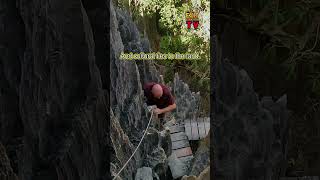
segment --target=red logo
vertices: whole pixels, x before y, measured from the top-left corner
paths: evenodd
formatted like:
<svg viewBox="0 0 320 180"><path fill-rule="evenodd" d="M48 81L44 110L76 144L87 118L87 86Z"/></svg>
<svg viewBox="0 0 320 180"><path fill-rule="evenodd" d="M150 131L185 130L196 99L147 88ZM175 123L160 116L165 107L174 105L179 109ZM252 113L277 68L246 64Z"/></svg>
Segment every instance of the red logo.
<svg viewBox="0 0 320 180"><path fill-rule="evenodd" d="M187 12L186 13L186 20L187 28L190 29L191 27L192 24L195 30L196 29L197 29L199 25L199 21L198 14L200 13L193 11L189 11Z"/></svg>

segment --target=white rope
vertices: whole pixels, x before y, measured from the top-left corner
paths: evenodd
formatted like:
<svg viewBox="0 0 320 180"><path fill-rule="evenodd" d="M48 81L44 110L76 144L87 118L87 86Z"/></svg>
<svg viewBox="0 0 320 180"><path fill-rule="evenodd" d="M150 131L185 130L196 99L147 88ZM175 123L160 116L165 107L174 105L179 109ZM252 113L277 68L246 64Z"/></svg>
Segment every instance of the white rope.
<svg viewBox="0 0 320 180"><path fill-rule="evenodd" d="M144 139L145 136L148 128L149 128L150 123L153 116L153 111L152 109L151 114L148 124L142 137L137 147L131 156L120 170L117 174L112 180L114 180L118 177L119 177L120 174L127 165L129 162L133 157L136 152L141 144L143 139Z"/></svg>

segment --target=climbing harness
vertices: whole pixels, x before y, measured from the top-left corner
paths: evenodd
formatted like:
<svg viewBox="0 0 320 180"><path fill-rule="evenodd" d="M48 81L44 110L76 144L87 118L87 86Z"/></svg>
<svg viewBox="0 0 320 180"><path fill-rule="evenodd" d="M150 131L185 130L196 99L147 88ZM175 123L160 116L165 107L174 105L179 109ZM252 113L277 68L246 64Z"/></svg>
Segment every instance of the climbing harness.
<svg viewBox="0 0 320 180"><path fill-rule="evenodd" d="M144 138L146 134L147 130L148 129L153 116L153 110L151 110L151 114L148 124L142 137L138 145L131 156L127 161L116 175L112 180L114 180L118 177L119 177L120 174L127 165L129 162L131 160L138 149L142 142L142 141Z"/></svg>

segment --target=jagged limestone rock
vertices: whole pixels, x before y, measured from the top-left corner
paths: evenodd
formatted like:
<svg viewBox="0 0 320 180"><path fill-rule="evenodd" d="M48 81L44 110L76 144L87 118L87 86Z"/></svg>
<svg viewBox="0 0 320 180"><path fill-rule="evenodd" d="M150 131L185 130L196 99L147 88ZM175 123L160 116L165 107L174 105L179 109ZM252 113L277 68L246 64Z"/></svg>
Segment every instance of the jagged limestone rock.
<svg viewBox="0 0 320 180"><path fill-rule="evenodd" d="M153 180L153 176L152 169L149 167L141 167L143 168L139 168L137 171L135 178L135 180Z"/></svg>
<svg viewBox="0 0 320 180"><path fill-rule="evenodd" d="M210 166L207 167L200 173L198 177L193 175L191 176L184 176L180 179L183 180L212 180L214 179L210 178Z"/></svg>
<svg viewBox="0 0 320 180"><path fill-rule="evenodd" d="M236 177L240 180L254 179L258 180L267 179L278 179L284 172L285 168L284 164L287 147L287 125L288 111L286 107L286 97L284 96L275 102L269 98L264 98L260 101L253 88L252 81L246 72L234 66L226 61L222 61L217 68L218 74L216 101L216 115L214 121L214 127L213 132L214 134L213 147L215 158L215 165L213 170L217 178L226 179L232 179Z"/></svg>
<svg viewBox="0 0 320 180"><path fill-rule="evenodd" d="M114 165L112 162L113 165L111 169L111 173L114 174L118 173L118 172L122 166L126 163L128 159L131 155L135 148L121 127L119 121L114 115L112 109L111 111L111 119L110 117L111 123L111 130L112 128L111 134L111 138L112 146L115 150L115 159L111 159L114 160L116 159L116 161ZM120 177L124 175L130 174L135 171L136 165L135 167L135 163L132 159L120 175ZM135 158L140 159L139 154L137 154ZM117 169L115 164L119 167Z"/></svg>
<svg viewBox="0 0 320 180"><path fill-rule="evenodd" d="M198 115L199 117L199 109L200 93L195 93L190 91L188 84L184 83L179 77L178 74L175 74L174 83L173 81L172 90L175 97L176 104L178 104L178 105L174 114L176 119L177 124L178 123L182 123L185 119L195 119Z"/></svg>
<svg viewBox="0 0 320 180"><path fill-rule="evenodd" d="M192 167L190 172L189 175L199 176L199 175L206 167L210 166L210 134L208 134L206 138L200 141L199 146L194 154L194 157L192 161L191 167Z"/></svg>
<svg viewBox="0 0 320 180"><path fill-rule="evenodd" d="M173 178L176 179L185 175L189 174L191 161L192 161L192 157L191 156L182 158L177 158L176 154L174 153L172 153L168 158L168 164L170 168L171 172Z"/></svg>
<svg viewBox="0 0 320 180"><path fill-rule="evenodd" d="M7 155L5 148L0 141L0 179L3 180L18 180L18 179L15 173L14 173L12 168L10 164L10 161Z"/></svg>
<svg viewBox="0 0 320 180"><path fill-rule="evenodd" d="M160 132L160 145L164 150L166 154L167 157L171 155L172 151L172 144L170 134L170 130L168 129L166 129Z"/></svg>
<svg viewBox="0 0 320 180"><path fill-rule="evenodd" d="M153 172L157 174L160 178L162 178L166 176L168 167L167 160L167 154L171 154L171 148L169 150L168 147L169 146L171 147L171 139L166 138L162 139L161 133L155 129L151 128L147 130L147 133L145 139L141 146L141 153L145 154L143 161L143 166L149 167L152 168ZM168 140L165 143L164 140Z"/></svg>
<svg viewBox="0 0 320 180"><path fill-rule="evenodd" d="M159 177L161 179L166 179L165 176L166 178L168 164L167 163L167 157L165 152L162 147L158 147L153 150L151 154L148 155L145 159L145 166L151 167L154 173L156 173Z"/></svg>
<svg viewBox="0 0 320 180"><path fill-rule="evenodd" d="M137 28L135 24L130 16L125 10L117 9L116 11L118 22L119 31L121 36L122 44L123 42L124 47L123 51L127 53L130 53L151 52L149 40L145 37L144 38L140 38L140 33ZM156 69L152 62L149 60L139 60L135 62L139 70L140 75L141 83L144 83L149 81L160 82L159 74Z"/></svg>
<svg viewBox="0 0 320 180"><path fill-rule="evenodd" d="M106 18L98 18L107 13L107 5L90 1L51 1L47 0L35 1L19 0L21 1L0 1L0 32L1 36L0 49L0 87L1 95L0 104L1 128L1 139L6 138L5 146L10 150L9 157L19 179L40 179L53 180L57 179L82 180L108 178L108 169L106 165L109 142L108 136L109 122L105 120L108 113L108 108L99 69L97 62L105 61L109 54L105 51L105 47L97 43L102 41L106 42L105 31ZM97 39L98 31L104 35ZM101 14L92 18L93 13ZM10 133L5 131L11 131L13 127L17 127ZM7 128L4 132L2 128Z"/></svg>

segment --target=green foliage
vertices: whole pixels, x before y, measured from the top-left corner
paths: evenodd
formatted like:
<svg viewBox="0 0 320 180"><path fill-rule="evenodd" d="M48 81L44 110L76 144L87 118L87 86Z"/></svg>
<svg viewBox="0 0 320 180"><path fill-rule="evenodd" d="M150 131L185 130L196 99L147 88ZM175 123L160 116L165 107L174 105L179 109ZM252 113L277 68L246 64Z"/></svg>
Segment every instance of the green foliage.
<svg viewBox="0 0 320 180"><path fill-rule="evenodd" d="M246 24L247 28L260 33L265 36L269 37L270 41L264 48L264 60L272 64L281 64L286 71L288 80L296 80L298 72L297 66L306 66L307 68L305 76L308 78L306 86L308 86L310 90L309 94L317 94L317 98L320 98L319 93L320 85L319 81L320 76L318 75L320 71L319 64L320 66L319 35L319 28L320 26L319 21L320 15L317 11L320 6L319 2L315 0L293 2L282 7L275 3L276 1L259 0L259 3L262 8L256 11L242 10L241 13L243 16L242 23Z"/></svg>
<svg viewBox="0 0 320 180"><path fill-rule="evenodd" d="M188 48L184 42L183 41L181 36L163 36L161 39L160 44L160 48L162 53L182 52L186 52Z"/></svg>

